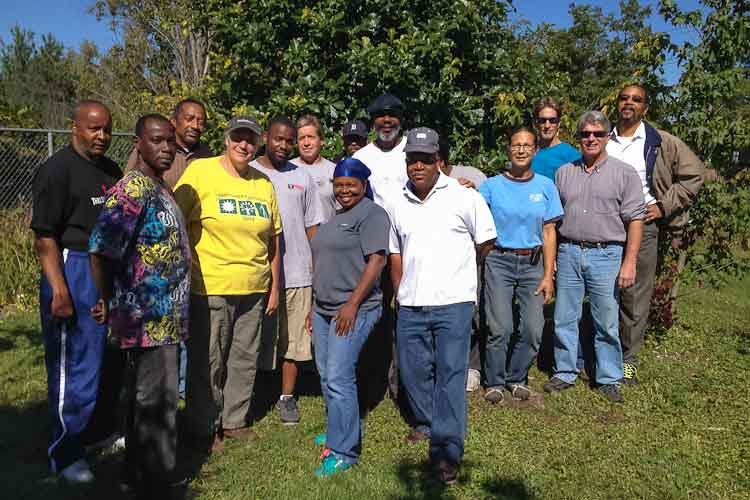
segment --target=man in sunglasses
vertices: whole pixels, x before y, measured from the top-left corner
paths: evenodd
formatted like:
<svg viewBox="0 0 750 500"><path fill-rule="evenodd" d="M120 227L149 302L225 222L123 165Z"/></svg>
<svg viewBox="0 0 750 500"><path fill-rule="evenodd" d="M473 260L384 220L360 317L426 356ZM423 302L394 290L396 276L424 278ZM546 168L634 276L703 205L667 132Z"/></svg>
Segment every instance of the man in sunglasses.
<svg viewBox="0 0 750 500"><path fill-rule="evenodd" d="M705 167L698 157L679 139L661 130L656 129L643 120L648 110L648 96L645 88L639 85L626 85L618 96L618 122L607 145L607 151L611 156L631 165L639 175L646 204L646 213L640 250L638 257L635 285L621 293L619 319L624 362L623 384L637 384L638 354L643 345L650 307L658 256L658 244L660 229L679 234L688 221L688 209L702 185Z"/></svg>
<svg viewBox="0 0 750 500"><path fill-rule="evenodd" d="M534 173L547 177L554 181L557 169L564 164L573 162L581 158L581 154L571 145L560 140L559 133L562 110L561 106L557 100L549 96L544 96L538 100L534 107L534 113L535 125L538 132L539 149L532 160L531 167Z"/></svg>
<svg viewBox="0 0 750 500"><path fill-rule="evenodd" d="M554 352L555 368L553 378L543 386L546 392L553 393L573 387L580 371L576 364L579 344L579 326L584 296L588 292L594 327L595 372L598 389L610 402L624 403L619 386L623 371L621 349L618 330L618 292L632 286L635 279L637 257L645 214L643 194L637 173L625 163L607 155L606 147L611 128L608 118L600 111L586 111L579 120L576 133L582 149L582 159L562 166L556 173L556 182L564 212L559 228L560 241L557 263L557 297L554 316L555 324Z"/></svg>
<svg viewBox="0 0 750 500"><path fill-rule="evenodd" d="M459 182L441 173L438 163L438 134L432 129L420 127L409 131L405 148L408 179L399 194L389 199L387 209L391 222L390 248L391 276L398 303L397 352L401 379L419 431L430 439L429 457L433 473L445 484L454 484L463 455L466 427L466 387L472 319L477 296L477 252L484 257L494 243L496 231L488 206L476 190L463 187Z"/></svg>

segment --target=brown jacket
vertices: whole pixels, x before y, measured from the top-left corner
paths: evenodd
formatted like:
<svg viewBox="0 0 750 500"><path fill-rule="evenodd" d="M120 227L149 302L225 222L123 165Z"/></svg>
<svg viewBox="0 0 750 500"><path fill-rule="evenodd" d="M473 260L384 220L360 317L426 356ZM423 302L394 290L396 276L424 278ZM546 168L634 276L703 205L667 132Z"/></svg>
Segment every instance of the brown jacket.
<svg viewBox="0 0 750 500"><path fill-rule="evenodd" d="M679 229L685 226L689 219L688 210L703 183L705 168L704 164L690 149L686 144L676 137L664 131L655 129L646 122L646 142L644 150L647 172L647 179L652 194L660 205L664 213L663 226L670 229Z"/></svg>
<svg viewBox="0 0 750 500"><path fill-rule="evenodd" d="M215 155L209 148L202 143L198 143L194 149L186 151L178 145L174 160L170 168L165 172L163 177L166 185L172 190L190 163L194 160L201 158L209 158ZM123 175L134 169L138 162L138 151L134 148L129 156Z"/></svg>

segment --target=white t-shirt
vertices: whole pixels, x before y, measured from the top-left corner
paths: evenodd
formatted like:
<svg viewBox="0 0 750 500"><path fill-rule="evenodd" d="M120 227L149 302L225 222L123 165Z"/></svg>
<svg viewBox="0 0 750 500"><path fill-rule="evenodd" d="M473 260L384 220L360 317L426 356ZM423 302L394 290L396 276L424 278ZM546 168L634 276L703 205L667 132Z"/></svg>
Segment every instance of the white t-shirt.
<svg viewBox="0 0 750 500"><path fill-rule="evenodd" d="M319 158L317 162L311 165L304 162L299 156L290 160L290 162L298 166L306 169L317 185L317 192L321 202L321 207L323 211L323 219L321 225L334 216L338 207L333 193L332 182L333 174L336 164L322 157Z"/></svg>
<svg viewBox="0 0 750 500"><path fill-rule="evenodd" d="M374 142L370 143L356 152L353 157L363 162L370 170L372 174L369 179L373 193L375 203L385 208L386 200L399 194L401 189L408 180L406 169L406 157L404 150L406 143L406 136L390 151L384 151L377 147Z"/></svg>
<svg viewBox="0 0 750 500"><path fill-rule="evenodd" d="M643 193L646 206L656 202L655 198L651 195L646 178L646 168L644 152L646 133L644 124L642 120L635 133L632 137L625 137L619 136L616 127L606 147L607 153L615 158L631 165L637 172L641 180L643 188Z"/></svg>
<svg viewBox="0 0 750 500"><path fill-rule="evenodd" d="M496 230L488 205L476 190L463 187L455 180L441 173L434 187L423 202L405 185L399 195L389 200L386 209L391 220L390 253L400 253L402 258L402 276L397 296L399 304L405 306L435 306L477 301L477 288L476 245L496 238Z"/></svg>

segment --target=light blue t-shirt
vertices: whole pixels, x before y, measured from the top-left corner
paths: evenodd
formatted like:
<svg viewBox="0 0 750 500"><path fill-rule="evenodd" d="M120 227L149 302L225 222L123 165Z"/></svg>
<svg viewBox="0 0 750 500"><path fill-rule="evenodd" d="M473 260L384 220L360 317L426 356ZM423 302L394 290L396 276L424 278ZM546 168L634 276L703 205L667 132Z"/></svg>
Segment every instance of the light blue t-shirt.
<svg viewBox="0 0 750 500"><path fill-rule="evenodd" d="M554 146L548 148L540 149L532 159L531 167L533 172L544 176L550 179L554 182L557 169L561 166L567 163L571 163L581 158L580 152L567 143L562 142Z"/></svg>
<svg viewBox="0 0 750 500"><path fill-rule="evenodd" d="M564 214L559 195L554 183L546 177L534 174L530 178L522 180L513 179L504 174L490 178L479 187L479 191L488 204L493 217L497 232L496 246L502 248L525 249L541 246L543 242L542 233L544 224L558 219Z"/></svg>

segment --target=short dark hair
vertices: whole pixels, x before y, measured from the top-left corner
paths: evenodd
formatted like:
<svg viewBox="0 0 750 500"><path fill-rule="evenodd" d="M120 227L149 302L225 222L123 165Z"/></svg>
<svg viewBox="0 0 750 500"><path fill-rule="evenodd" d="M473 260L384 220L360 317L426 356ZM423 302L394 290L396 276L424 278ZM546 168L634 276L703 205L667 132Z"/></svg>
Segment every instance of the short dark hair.
<svg viewBox="0 0 750 500"><path fill-rule="evenodd" d="M194 98L187 98L179 101L175 106L172 113L172 118L178 118L181 112L183 106L187 104L194 104L200 106L206 114L206 109L204 104L200 101Z"/></svg>
<svg viewBox="0 0 750 500"><path fill-rule="evenodd" d="M550 96L544 96L539 99L536 102L533 109L533 114L534 118L538 117L540 111L546 108L552 108L556 113L559 119L562 115L562 107L560 103L554 98Z"/></svg>
<svg viewBox="0 0 750 500"><path fill-rule="evenodd" d="M510 145L512 137L517 134L522 132L529 133L534 137L534 145L536 145L538 140L536 131L533 128L526 125L522 125L515 128L511 130L511 131L508 135L508 145Z"/></svg>
<svg viewBox="0 0 750 500"><path fill-rule="evenodd" d="M267 124L266 131L269 132L273 126L278 124L286 126L296 131L296 127L292 120L287 117L282 115L277 115L279 116L272 117Z"/></svg>
<svg viewBox="0 0 750 500"><path fill-rule="evenodd" d="M86 108L92 106L96 106L104 108L111 116L111 112L107 106L99 100L90 99L86 99L77 102L74 107L70 116L71 121L76 122L79 118L80 113Z"/></svg>
<svg viewBox="0 0 750 500"><path fill-rule="evenodd" d="M650 99L648 90L643 84L635 82L630 82L632 83L627 83L623 85L620 91L620 94L625 88L630 87L635 87L639 88L643 91L645 98L645 102L647 105L650 104ZM619 92L618 95L619 97Z"/></svg>
<svg viewBox="0 0 750 500"><path fill-rule="evenodd" d="M137 138L142 138L145 130L146 123L150 120L162 121L171 124L167 118L160 114L156 113L152 113L141 116L137 121L135 127L135 134Z"/></svg>

